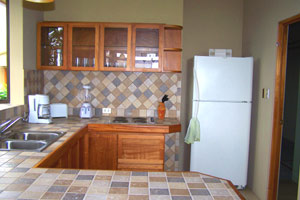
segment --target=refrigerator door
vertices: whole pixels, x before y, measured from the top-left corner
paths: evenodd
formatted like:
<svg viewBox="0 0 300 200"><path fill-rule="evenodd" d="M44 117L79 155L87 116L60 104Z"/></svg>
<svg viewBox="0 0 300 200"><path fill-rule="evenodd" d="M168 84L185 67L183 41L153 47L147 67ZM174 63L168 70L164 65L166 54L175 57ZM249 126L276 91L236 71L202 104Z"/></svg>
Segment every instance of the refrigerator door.
<svg viewBox="0 0 300 200"><path fill-rule="evenodd" d="M203 102L193 102L199 104L199 112L197 116L200 121L200 142L196 142L191 145L191 156L190 171L197 171L206 174L230 180L234 185L245 186L247 181L247 172L249 147L250 125L251 103Z"/></svg>
<svg viewBox="0 0 300 200"><path fill-rule="evenodd" d="M194 89L194 98L206 101L244 101L251 102L252 100L253 57L245 58L230 57L228 58L219 57L195 56L194 65L197 78L198 82L199 90Z"/></svg>

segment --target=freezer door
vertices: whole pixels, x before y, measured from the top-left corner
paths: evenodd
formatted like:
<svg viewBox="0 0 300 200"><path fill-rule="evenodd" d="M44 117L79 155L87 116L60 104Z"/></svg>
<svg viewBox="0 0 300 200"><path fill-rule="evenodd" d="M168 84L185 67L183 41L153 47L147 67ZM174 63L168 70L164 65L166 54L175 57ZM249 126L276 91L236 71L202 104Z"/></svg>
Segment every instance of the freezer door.
<svg viewBox="0 0 300 200"><path fill-rule="evenodd" d="M241 58L233 57L227 58L219 57L215 57L195 56L194 65L195 74L197 77L199 89L194 85L194 99L206 100L225 101L252 101L252 88L253 66L253 57L245 58Z"/></svg>
<svg viewBox="0 0 300 200"><path fill-rule="evenodd" d="M199 104L199 109L198 118L200 122L200 142L195 142L191 147L191 154L190 171L196 171L210 175L230 180L234 185L245 186L247 182L248 156L249 152L250 121L251 109L251 103L223 103L201 102Z"/></svg>

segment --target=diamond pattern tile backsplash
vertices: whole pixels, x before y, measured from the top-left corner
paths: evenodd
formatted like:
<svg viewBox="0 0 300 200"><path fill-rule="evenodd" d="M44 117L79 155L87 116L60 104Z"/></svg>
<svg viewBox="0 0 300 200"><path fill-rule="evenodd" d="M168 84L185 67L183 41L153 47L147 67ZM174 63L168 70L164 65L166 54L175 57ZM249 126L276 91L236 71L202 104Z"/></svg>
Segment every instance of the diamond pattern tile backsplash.
<svg viewBox="0 0 300 200"><path fill-rule="evenodd" d="M43 71L37 70L24 70L24 101L25 107L24 105L25 112L28 112L28 95L35 94L43 94L44 92L44 75Z"/></svg>
<svg viewBox="0 0 300 200"><path fill-rule="evenodd" d="M157 109L158 103L165 93L169 96L169 101L165 102L166 108L166 117L180 117L181 85L181 74L177 73L123 72L113 72L73 71L58 71L44 70L44 94L49 95L51 103L67 103L69 110L69 115L78 115L82 102L79 94L82 90L82 86L87 84L91 86L91 101L96 116L102 115L101 108L108 107L112 109L111 116L149 117L152 116L157 116Z"/></svg>

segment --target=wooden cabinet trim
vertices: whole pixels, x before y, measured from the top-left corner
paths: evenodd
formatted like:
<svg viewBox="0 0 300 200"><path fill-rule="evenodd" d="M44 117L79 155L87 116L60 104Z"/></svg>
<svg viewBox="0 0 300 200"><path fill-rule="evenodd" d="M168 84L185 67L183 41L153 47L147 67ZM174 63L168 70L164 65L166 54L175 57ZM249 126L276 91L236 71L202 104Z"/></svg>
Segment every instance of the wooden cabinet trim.
<svg viewBox="0 0 300 200"><path fill-rule="evenodd" d="M153 165L163 165L164 163L164 161L162 160L157 160L141 159L138 160L134 159L118 159L118 164L128 164L128 162L131 164L138 164Z"/></svg>
<svg viewBox="0 0 300 200"><path fill-rule="evenodd" d="M167 29L172 29L181 30L184 28L182 26L178 25L164 25L164 28Z"/></svg>
<svg viewBox="0 0 300 200"><path fill-rule="evenodd" d="M104 132L122 132L136 133L136 132L148 134L157 134L155 133L165 134L177 132L181 132L181 126L180 124L170 125L146 125L126 124L88 124L88 130L91 131L95 131L100 130Z"/></svg>

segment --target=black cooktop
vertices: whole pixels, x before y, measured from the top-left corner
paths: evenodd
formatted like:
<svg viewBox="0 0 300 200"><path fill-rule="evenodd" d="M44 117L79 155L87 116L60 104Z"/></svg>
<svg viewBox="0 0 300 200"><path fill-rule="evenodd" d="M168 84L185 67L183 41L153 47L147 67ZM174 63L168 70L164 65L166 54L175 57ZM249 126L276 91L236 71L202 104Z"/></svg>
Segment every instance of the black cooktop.
<svg viewBox="0 0 300 200"><path fill-rule="evenodd" d="M125 117L115 117L112 122L115 123L147 123L147 118L145 117L135 117L131 118Z"/></svg>

